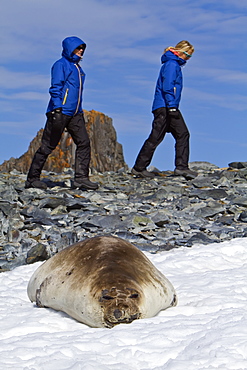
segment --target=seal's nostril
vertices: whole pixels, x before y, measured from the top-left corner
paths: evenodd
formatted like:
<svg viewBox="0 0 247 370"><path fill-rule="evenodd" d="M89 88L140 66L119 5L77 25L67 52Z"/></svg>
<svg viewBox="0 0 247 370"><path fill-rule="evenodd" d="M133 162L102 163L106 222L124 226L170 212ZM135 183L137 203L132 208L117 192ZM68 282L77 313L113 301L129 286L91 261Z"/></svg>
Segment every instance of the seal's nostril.
<svg viewBox="0 0 247 370"><path fill-rule="evenodd" d="M118 319L122 316L122 312L118 309L117 308L114 312L114 315L116 319Z"/></svg>
<svg viewBox="0 0 247 370"><path fill-rule="evenodd" d="M172 301L171 304L171 306L176 306L177 304L177 297L175 293Z"/></svg>

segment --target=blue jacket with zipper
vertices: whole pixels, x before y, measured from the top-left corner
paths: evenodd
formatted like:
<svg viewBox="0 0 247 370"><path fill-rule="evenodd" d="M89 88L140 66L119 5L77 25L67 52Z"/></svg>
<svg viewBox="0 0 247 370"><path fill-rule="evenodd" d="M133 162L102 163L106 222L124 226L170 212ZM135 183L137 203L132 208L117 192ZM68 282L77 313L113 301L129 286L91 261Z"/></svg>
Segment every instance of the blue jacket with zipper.
<svg viewBox="0 0 247 370"><path fill-rule="evenodd" d="M162 107L174 107L178 108L181 97L181 94L183 86L183 80L182 75L181 66L185 65L186 61L174 54L172 51L169 50L163 54L161 58L162 65L159 76L157 81L152 109L152 111Z"/></svg>
<svg viewBox="0 0 247 370"><path fill-rule="evenodd" d="M76 48L82 44L86 45L80 38L73 36L64 39L62 43L63 49L62 54L62 58L55 62L51 71L51 85L49 92L51 97L47 109L47 113L52 111L57 108L62 108L62 113L71 116L82 112L82 96L83 86L85 78L85 74L79 64L81 58L73 53Z"/></svg>

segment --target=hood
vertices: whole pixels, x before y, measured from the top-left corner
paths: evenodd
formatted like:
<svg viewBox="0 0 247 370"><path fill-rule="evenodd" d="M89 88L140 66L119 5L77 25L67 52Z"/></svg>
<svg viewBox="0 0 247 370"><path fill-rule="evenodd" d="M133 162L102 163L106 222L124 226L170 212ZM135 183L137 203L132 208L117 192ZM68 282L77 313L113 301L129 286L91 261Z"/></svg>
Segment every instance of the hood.
<svg viewBox="0 0 247 370"><path fill-rule="evenodd" d="M62 45L63 48L62 55L64 57L70 61L75 63L80 61L81 58L73 53L73 52L79 45L84 44L86 49L86 45L85 42L81 39L75 36L71 36L73 37L68 37L63 40Z"/></svg>
<svg viewBox="0 0 247 370"><path fill-rule="evenodd" d="M163 54L161 58L161 63L165 63L170 60L176 60L179 64L181 66L186 64L186 61L183 59L179 57L169 50Z"/></svg>

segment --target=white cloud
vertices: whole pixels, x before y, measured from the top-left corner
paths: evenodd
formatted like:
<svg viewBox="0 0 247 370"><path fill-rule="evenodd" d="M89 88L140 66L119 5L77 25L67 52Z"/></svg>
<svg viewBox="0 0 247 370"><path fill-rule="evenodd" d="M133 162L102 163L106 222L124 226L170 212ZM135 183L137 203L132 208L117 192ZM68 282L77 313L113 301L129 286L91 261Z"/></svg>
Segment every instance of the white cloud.
<svg viewBox="0 0 247 370"><path fill-rule="evenodd" d="M190 88L186 88L186 99L190 99L190 101L193 101L193 104L204 103L208 106L209 104L213 106L219 106L217 107L227 108L231 110L239 111L243 111L247 110L247 96L235 94L229 94L228 90L226 93L221 92L220 94L216 93L210 93L206 92L196 89Z"/></svg>
<svg viewBox="0 0 247 370"><path fill-rule="evenodd" d="M48 94L43 94L38 92L26 91L28 92L17 93L6 96L5 94L4 98L8 100L16 100L21 101L19 100L32 101L36 101L47 102L48 98L49 98Z"/></svg>
<svg viewBox="0 0 247 370"><path fill-rule="evenodd" d="M36 90L43 89L47 90L50 82L50 75L42 75L36 72L27 72L29 71L22 72L18 71L18 66L16 66L16 70L10 70L9 68L0 66L0 88L8 90L19 89L23 89L32 87L38 89Z"/></svg>
<svg viewBox="0 0 247 370"><path fill-rule="evenodd" d="M0 132L1 134L6 133L8 133L12 135L23 136L21 137L26 138L31 141L38 130L42 128L43 127L44 117L43 120L40 119L41 115L36 114L32 116L32 119L28 118L30 119L23 121L14 120L16 121L10 121L12 120L6 121L0 121ZM35 125L35 121L40 123ZM31 130L33 133L30 135Z"/></svg>
<svg viewBox="0 0 247 370"><path fill-rule="evenodd" d="M228 84L231 83L241 85L243 85L247 83L247 72L243 71L238 71L235 69L213 68L201 66L201 67L198 66L189 71L190 75L190 77L194 75L195 76L200 76L202 79L209 78L217 82L223 82Z"/></svg>

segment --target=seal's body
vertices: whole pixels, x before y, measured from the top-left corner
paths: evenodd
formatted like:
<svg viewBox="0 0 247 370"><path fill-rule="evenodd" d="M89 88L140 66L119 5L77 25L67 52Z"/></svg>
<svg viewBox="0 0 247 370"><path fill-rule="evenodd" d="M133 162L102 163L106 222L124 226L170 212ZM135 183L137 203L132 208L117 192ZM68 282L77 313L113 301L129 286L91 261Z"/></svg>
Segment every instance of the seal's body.
<svg viewBox="0 0 247 370"><path fill-rule="evenodd" d="M118 238L109 236L103 236L88 239L66 248L42 264L33 274L28 285L28 293L29 299L40 307L48 307L65 312L77 320L92 327L106 327L110 328L121 323L129 323L136 319L152 317L162 310L171 306L175 306L177 302L175 290L169 281L149 260L140 250L128 242Z"/></svg>

